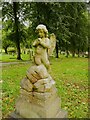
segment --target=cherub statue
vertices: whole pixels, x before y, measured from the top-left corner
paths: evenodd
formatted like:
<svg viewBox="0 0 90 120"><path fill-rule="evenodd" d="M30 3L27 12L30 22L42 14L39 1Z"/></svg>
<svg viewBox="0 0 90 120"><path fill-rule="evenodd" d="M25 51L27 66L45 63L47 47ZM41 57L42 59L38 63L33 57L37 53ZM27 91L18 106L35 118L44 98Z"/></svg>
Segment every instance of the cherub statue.
<svg viewBox="0 0 90 120"><path fill-rule="evenodd" d="M36 28L36 32L38 33L38 39L35 40L33 44L34 48L35 46L35 50L34 61L37 66L38 65L44 64L44 65L48 70L50 68L50 64L48 58L48 50L50 47L50 41L48 37L48 31L45 25L40 24L40 26L39 24Z"/></svg>
<svg viewBox="0 0 90 120"><path fill-rule="evenodd" d="M17 118L15 117L22 118L42 118L65 118L67 117L67 113L65 112L64 114L63 112L59 107L60 101L58 100L60 100L57 95L57 90L55 86L55 82L49 73L48 69L50 68L50 64L48 58L48 56L51 55L55 47L55 39L56 41L54 34L51 35L49 40L48 35L48 31L46 27L47 26L40 24L42 25L38 25L36 29L37 32L39 37L34 41L33 46L35 47L34 64L31 66L30 67L27 72L25 78L21 81L21 85L20 94L19 98L17 99L15 107L16 107L15 112L11 114L11 118ZM45 108L49 108L48 110ZM53 114L52 112L51 110L53 110ZM49 52L49 55L48 54Z"/></svg>
<svg viewBox="0 0 90 120"><path fill-rule="evenodd" d="M50 56L53 51L55 47L55 35L53 34L50 36L51 40L48 38L48 31L45 25L40 24L40 26L39 24L36 28L36 32L38 33L38 37L33 43L34 48L35 46L34 59L34 66L33 64L27 72L27 75L29 79L30 79L32 83L34 83L41 79L44 79L50 77L49 73L48 73L50 69L50 63L48 57L49 59L49 54L50 52Z"/></svg>

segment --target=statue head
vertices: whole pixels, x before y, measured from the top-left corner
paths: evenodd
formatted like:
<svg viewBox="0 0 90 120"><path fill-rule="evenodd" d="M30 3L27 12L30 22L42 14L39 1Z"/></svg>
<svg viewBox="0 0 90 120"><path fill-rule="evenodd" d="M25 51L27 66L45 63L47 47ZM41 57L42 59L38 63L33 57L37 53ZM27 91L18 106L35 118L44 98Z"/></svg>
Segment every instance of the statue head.
<svg viewBox="0 0 90 120"><path fill-rule="evenodd" d="M38 36L42 36L42 34L46 37L48 37L48 31L45 25L41 24L36 27L36 32L40 35Z"/></svg>

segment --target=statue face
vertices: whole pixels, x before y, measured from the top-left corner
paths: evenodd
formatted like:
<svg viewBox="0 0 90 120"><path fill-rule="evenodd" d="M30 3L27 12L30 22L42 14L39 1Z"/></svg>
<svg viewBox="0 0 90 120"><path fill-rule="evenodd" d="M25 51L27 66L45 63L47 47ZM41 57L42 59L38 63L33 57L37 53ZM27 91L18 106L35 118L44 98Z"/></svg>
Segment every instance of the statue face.
<svg viewBox="0 0 90 120"><path fill-rule="evenodd" d="M38 36L41 38L45 37L45 34L43 30L42 29L38 29Z"/></svg>

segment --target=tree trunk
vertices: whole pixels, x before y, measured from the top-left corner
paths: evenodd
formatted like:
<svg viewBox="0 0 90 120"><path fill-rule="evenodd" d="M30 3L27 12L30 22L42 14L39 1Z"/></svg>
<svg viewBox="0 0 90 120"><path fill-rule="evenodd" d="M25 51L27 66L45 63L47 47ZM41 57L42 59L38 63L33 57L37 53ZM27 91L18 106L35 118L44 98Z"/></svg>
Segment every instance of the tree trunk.
<svg viewBox="0 0 90 120"><path fill-rule="evenodd" d="M56 40L56 58L59 58L58 53L58 42Z"/></svg>
<svg viewBox="0 0 90 120"><path fill-rule="evenodd" d="M68 59L69 54L68 50L66 50L66 56Z"/></svg>
<svg viewBox="0 0 90 120"><path fill-rule="evenodd" d="M7 50L7 46L6 48L4 48L6 54L8 54Z"/></svg>
<svg viewBox="0 0 90 120"><path fill-rule="evenodd" d="M18 41L17 46L17 59L20 60L21 60L21 56L20 47L20 43Z"/></svg>
<svg viewBox="0 0 90 120"><path fill-rule="evenodd" d="M72 57L75 57L75 50L73 50L72 53Z"/></svg>
<svg viewBox="0 0 90 120"><path fill-rule="evenodd" d="M84 57L84 50L82 48L82 57Z"/></svg>
<svg viewBox="0 0 90 120"><path fill-rule="evenodd" d="M80 51L78 47L78 57L80 57Z"/></svg>
<svg viewBox="0 0 90 120"><path fill-rule="evenodd" d="M90 47L88 45L88 58L90 58Z"/></svg>
<svg viewBox="0 0 90 120"><path fill-rule="evenodd" d="M68 58L69 53L68 50L68 44L66 42L66 57Z"/></svg>
<svg viewBox="0 0 90 120"><path fill-rule="evenodd" d="M21 60L21 56L20 47L20 39L18 25L18 21L19 23L17 15L18 7L18 2L13 2L13 8L14 14L15 26L14 25L15 33L16 44L17 50L17 59L20 60Z"/></svg>

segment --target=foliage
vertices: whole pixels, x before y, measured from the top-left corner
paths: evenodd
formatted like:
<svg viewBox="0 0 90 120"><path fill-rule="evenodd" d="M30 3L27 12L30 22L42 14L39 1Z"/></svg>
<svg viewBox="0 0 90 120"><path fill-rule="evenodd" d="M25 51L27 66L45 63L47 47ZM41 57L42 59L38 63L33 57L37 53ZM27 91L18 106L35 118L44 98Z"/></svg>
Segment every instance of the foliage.
<svg viewBox="0 0 90 120"><path fill-rule="evenodd" d="M34 36L35 27L39 24L45 24L47 27L50 33L52 32L55 33L56 36L58 41L58 46L56 46L56 54L58 51L58 47L62 50L66 50L68 54L68 51L72 52L73 57L75 54L75 52L79 54L80 51L87 51L88 46L87 43L88 45L87 37L88 39L87 28L88 24L87 11L86 4L84 3L57 3L49 2L51 3L43 2L41 3L34 3L30 4L31 6L30 10L32 10L30 18L28 12L25 12L28 14L28 18L32 24L31 24L29 28L33 30L32 33Z"/></svg>
<svg viewBox="0 0 90 120"><path fill-rule="evenodd" d="M23 19L22 13L24 12L22 12L23 10L21 6L23 6L19 3L17 2L10 3L6 2L6 4L4 1L3 6L2 12L3 18L3 22L6 22L7 20L7 26L4 26L5 30L7 28L11 30L11 34L10 32L9 37L16 45L17 49L17 59L21 59L20 52L20 45L21 41L25 40L26 36L25 26L22 21Z"/></svg>
<svg viewBox="0 0 90 120"><path fill-rule="evenodd" d="M74 55L75 57L75 53L78 53L78 57L80 52L86 52L88 49L88 31L87 33L88 29L87 30L88 25L87 10L86 3L84 2L39 2L16 2L17 6L14 10L14 2L13 4L7 3L3 3L3 12L2 10L4 20L10 21L11 19L10 26L8 22L7 25L9 28L12 27L11 36L14 37L14 42L16 42L16 45L21 43L22 39L23 41L23 46L30 48L33 41L36 37L37 37L35 33L35 29L38 24L42 24L46 25L50 35L50 33L55 33L56 37L58 42L57 41L56 52L58 56L58 51L59 49L63 51L64 49L67 53L67 57L69 52L71 52L73 57ZM29 28L25 27L25 22L28 22L29 20ZM15 11L14 11L17 7L16 14L16 19L15 16ZM17 25L19 29L15 30ZM15 24L15 19L17 20L16 25ZM16 32L17 30L18 30L17 35ZM19 41L20 43L17 42Z"/></svg>
<svg viewBox="0 0 90 120"><path fill-rule="evenodd" d="M9 29L8 32L6 29L8 28L4 29L2 31L2 48L4 48L6 55L8 53L7 48L14 45L12 41L10 39L9 35L11 34Z"/></svg>
<svg viewBox="0 0 90 120"><path fill-rule="evenodd" d="M88 4L88 10L89 8L88 15L88 46L89 58L90 56L90 1Z"/></svg>

